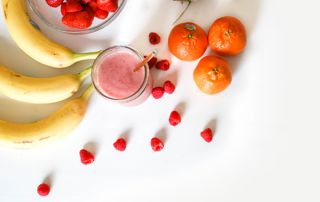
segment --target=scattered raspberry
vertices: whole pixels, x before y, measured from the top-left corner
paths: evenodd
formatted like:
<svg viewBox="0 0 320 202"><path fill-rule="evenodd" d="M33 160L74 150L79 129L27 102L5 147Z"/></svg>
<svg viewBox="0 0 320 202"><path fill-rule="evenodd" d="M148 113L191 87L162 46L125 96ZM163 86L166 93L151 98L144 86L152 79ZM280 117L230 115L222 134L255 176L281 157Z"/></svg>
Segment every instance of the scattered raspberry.
<svg viewBox="0 0 320 202"><path fill-rule="evenodd" d="M169 118L169 122L172 126L176 126L177 125L181 122L181 118L180 114L176 111L172 111Z"/></svg>
<svg viewBox="0 0 320 202"><path fill-rule="evenodd" d="M107 18L109 13L106 11L99 9L98 8L95 12L95 17L99 18L100 19L106 19Z"/></svg>
<svg viewBox="0 0 320 202"><path fill-rule="evenodd" d="M166 71L170 68L170 64L168 60L163 60L159 61L156 65L156 68L161 70Z"/></svg>
<svg viewBox="0 0 320 202"><path fill-rule="evenodd" d="M50 186L47 184L43 183L41 184L37 187L37 191L40 196L47 196L49 194L50 190Z"/></svg>
<svg viewBox="0 0 320 202"><path fill-rule="evenodd" d="M124 138L120 138L115 141L117 142L114 142L113 146L119 151L124 151L126 148L126 142Z"/></svg>
<svg viewBox="0 0 320 202"><path fill-rule="evenodd" d="M153 67L157 62L157 57L152 57L152 58L148 63L149 69L153 68ZM146 58L146 56L143 57Z"/></svg>
<svg viewBox="0 0 320 202"><path fill-rule="evenodd" d="M209 128L207 128L201 132L201 136L205 141L209 143L210 142L212 141L213 137L213 133L211 129Z"/></svg>
<svg viewBox="0 0 320 202"><path fill-rule="evenodd" d="M62 4L60 8L60 9L62 16L66 15L67 14L66 7L66 3L62 3Z"/></svg>
<svg viewBox="0 0 320 202"><path fill-rule="evenodd" d="M164 91L163 87L156 87L152 89L152 95L155 99L159 99L164 95Z"/></svg>
<svg viewBox="0 0 320 202"><path fill-rule="evenodd" d="M63 2L63 0L46 0L46 2L49 6L53 7L57 7L61 5Z"/></svg>
<svg viewBox="0 0 320 202"><path fill-rule="evenodd" d="M162 150L164 146L164 144L159 138L155 137L151 139L151 145L152 149L156 152Z"/></svg>
<svg viewBox="0 0 320 202"><path fill-rule="evenodd" d="M149 42L153 45L159 44L161 40L160 36L156 33L155 32L151 32L150 34L149 32Z"/></svg>
<svg viewBox="0 0 320 202"><path fill-rule="evenodd" d="M90 152L84 149L81 149L80 152L80 158L81 162L85 165L90 164L94 162L94 158L95 158L93 154Z"/></svg>
<svg viewBox="0 0 320 202"><path fill-rule="evenodd" d="M168 80L169 81L165 81L163 87L165 92L169 94L172 94L175 90L175 86L172 82Z"/></svg>

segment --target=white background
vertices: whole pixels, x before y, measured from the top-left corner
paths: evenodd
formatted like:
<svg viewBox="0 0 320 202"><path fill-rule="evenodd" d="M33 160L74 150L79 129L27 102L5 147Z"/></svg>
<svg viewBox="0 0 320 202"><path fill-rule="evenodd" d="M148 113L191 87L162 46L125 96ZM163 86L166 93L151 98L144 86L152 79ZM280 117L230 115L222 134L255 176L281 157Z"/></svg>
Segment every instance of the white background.
<svg viewBox="0 0 320 202"><path fill-rule="evenodd" d="M181 21L192 21L207 29L218 16L231 15L239 17L247 27L248 35L248 45L245 53L234 58L228 58L233 68L233 83L227 90L218 95L210 96L201 93L196 87L192 78L192 73L197 61L192 63L182 62L172 58L166 49L166 41L172 23L182 8L180 4L171 0L129 0L123 12L112 25L94 34L79 36L65 35L54 31L40 24L43 31L51 38L79 52L102 49L114 44L129 44L143 52L148 52L154 48L147 41L148 32L153 31L160 33L162 37L161 46L157 46L161 58L168 58L174 62L169 72L152 72L158 84L169 78L177 83L176 92L157 101L150 98L142 105L135 108L128 108L108 103L95 92L91 98L86 116L79 127L71 134L60 142L31 150L16 150L5 147L0 148L0 202L69 201L86 202L91 201L100 202L107 201L120 202L135 201L139 202L148 201L161 202L165 201L202 202L263 202L304 201L313 202L320 201L319 189L320 185L320 131L319 127L320 101L319 89L320 85L319 47L320 43L320 2L315 0L296 1L282 0L199 0L193 4ZM10 68L24 74L42 77L78 71L91 63L80 63L64 70L59 70L45 67L29 58L15 45L6 29L1 14L0 19L0 62ZM41 106L21 103L0 96L0 119L21 122L29 122L45 117L62 106L64 102ZM87 143L96 150L96 161L91 165L85 166L80 163L78 153ZM198 133L207 125L217 125L214 140L211 144L204 143ZM166 138L165 149L157 154L152 151L148 142L155 134ZM167 121L170 112L177 107L183 113L182 124L174 128L170 127ZM115 151L112 144L116 138L123 134L128 134L129 143L126 151L122 153ZM37 195L36 186L46 179L52 182L52 190L48 197L42 198ZM208 48L207 54L212 54Z"/></svg>

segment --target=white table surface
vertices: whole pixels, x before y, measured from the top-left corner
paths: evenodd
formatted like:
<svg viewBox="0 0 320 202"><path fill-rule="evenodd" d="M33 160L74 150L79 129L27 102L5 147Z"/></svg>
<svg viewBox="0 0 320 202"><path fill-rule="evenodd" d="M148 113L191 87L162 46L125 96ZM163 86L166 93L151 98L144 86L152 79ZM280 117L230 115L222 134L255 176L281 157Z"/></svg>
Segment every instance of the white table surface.
<svg viewBox="0 0 320 202"><path fill-rule="evenodd" d="M248 45L245 53L229 60L234 70L232 85L223 93L213 96L202 94L196 87L192 78L192 73L197 61L192 63L181 62L172 58L166 49L166 40L172 22L181 8L180 4L171 0L129 0L122 14L112 25L94 34L79 36L74 36L58 33L41 25L42 30L51 38L77 51L87 51L105 48L113 44L130 44L145 53L153 49L146 37L151 30L162 34L160 57L169 59L174 62L169 72L152 71L158 84L169 78L177 82L176 92L172 95L156 101L150 97L141 107L128 108L108 103L96 93L91 98L86 116L78 128L66 138L59 142L48 146L31 150L16 150L0 147L0 202L27 202L32 201L63 202L78 201L113 202L144 201L162 202L166 201L203 202L282 202L286 201L297 202L303 201L314 202L320 201L319 189L320 185L320 131L319 127L320 111L319 79L320 69L319 63L320 27L320 2L315 0L296 1L282 0L197 0L180 22L190 20L208 29L213 20L222 15L233 15L239 17L247 27L248 35ZM29 58L15 45L5 27L2 14L0 17L0 62L5 65L19 72L40 77L78 71L91 63L80 63L64 70L59 70L45 67ZM0 95L0 119L22 122L33 121L46 116L59 108L64 102L47 105L35 105L19 103ZM92 165L84 166L80 163L78 153L81 148L88 143L96 147L96 160ZM169 126L167 121L169 113L177 106L183 111L182 124L175 128ZM210 145L200 139L199 132L207 125L212 126L216 121L216 130L214 140ZM156 134L167 137L164 151L156 153L151 150L149 140ZM120 134L128 134L129 140L127 150L122 153L115 151L112 144ZM36 188L46 177L52 182L52 188L49 196L42 198L37 195ZM208 48L207 54L212 54Z"/></svg>

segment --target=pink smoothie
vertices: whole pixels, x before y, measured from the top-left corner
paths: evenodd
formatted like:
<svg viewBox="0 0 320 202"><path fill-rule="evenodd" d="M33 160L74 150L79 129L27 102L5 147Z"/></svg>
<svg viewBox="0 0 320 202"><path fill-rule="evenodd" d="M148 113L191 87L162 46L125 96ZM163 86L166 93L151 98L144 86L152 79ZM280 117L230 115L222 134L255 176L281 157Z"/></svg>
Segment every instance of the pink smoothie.
<svg viewBox="0 0 320 202"><path fill-rule="evenodd" d="M133 71L137 64L141 62L141 58L137 55L130 51L126 50L118 50L105 55L104 55L99 59L97 71L97 83L101 92L105 95L110 98L120 100L134 95L134 98L128 103L123 104L134 105L139 104L145 100L150 94L152 86L151 78L149 74L145 71L144 67L139 70L135 72ZM149 76L148 82L145 88L143 86L145 75ZM141 88L144 88L140 93ZM140 92L137 94L138 90Z"/></svg>

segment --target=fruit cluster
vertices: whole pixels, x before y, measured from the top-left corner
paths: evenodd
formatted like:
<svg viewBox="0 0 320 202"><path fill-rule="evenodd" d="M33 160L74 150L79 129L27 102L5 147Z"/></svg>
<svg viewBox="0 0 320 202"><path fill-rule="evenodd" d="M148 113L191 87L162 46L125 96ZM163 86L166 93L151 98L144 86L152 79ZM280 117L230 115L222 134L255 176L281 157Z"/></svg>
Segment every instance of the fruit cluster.
<svg viewBox="0 0 320 202"><path fill-rule="evenodd" d="M157 99L161 99L159 98L163 97L164 93L172 94L175 90L175 85L170 81L168 80L164 82L162 87L158 86L153 88L151 93L154 98Z"/></svg>
<svg viewBox="0 0 320 202"><path fill-rule="evenodd" d="M118 8L118 0L66 0L64 3L64 0L46 0L48 5L55 8L60 6L60 10L62 15L62 23L70 27L80 29L85 29L90 27L95 17L103 20L107 18L110 12L116 12Z"/></svg>
<svg viewBox="0 0 320 202"><path fill-rule="evenodd" d="M172 94L175 90L175 85L169 80L168 80L164 82L162 86L158 86L153 88L151 93L152 95L155 99L159 99L163 97L164 93ZM170 64L168 60L164 59L158 62L157 63L158 59L156 57L152 57L148 63L150 70L154 65L158 70L165 71L169 70L170 66ZM181 123L181 116L179 112L174 110L170 113L169 120L170 125L175 127L176 126ZM155 137L151 139L151 145L153 150L155 151L159 151L163 149L164 145L163 141L160 139L156 137ZM209 128L205 128L200 134L203 139L207 142L211 142L213 137L213 133L211 129ZM151 45L156 45L160 43L161 39L161 38L158 33L153 32L149 32L149 41ZM115 148L118 149L115 145L117 142L114 143ZM201 55L200 53L199 58ZM199 29L201 29L200 26ZM147 57L146 55L145 58Z"/></svg>
<svg viewBox="0 0 320 202"><path fill-rule="evenodd" d="M95 162L95 154L93 151L89 151L89 150L84 148L79 151L80 162L84 165L89 165ZM154 152L158 152L164 149L165 143L161 138L157 137L152 137L150 141L150 144L151 148ZM181 123L182 119L180 113L175 110L171 112L169 116L168 121L171 126L175 127ZM113 147L117 150L121 152L125 151L127 147L127 142L125 138L121 137L120 137L113 143ZM205 142L210 143L213 139L213 132L211 128L205 128L204 130L200 132L200 136ZM44 182L37 186L37 191L40 196L47 196L50 192L50 185Z"/></svg>
<svg viewBox="0 0 320 202"><path fill-rule="evenodd" d="M181 60L194 60L202 57L209 43L212 50L221 55L228 56L239 54L244 50L246 43L246 35L244 27L238 19L231 17L224 17L215 21L211 26L208 37L201 27L193 23L185 23L178 25L171 31L168 42L170 52ZM38 144L56 140L65 136L79 124L85 113L88 99L93 89L92 84L81 97L70 101L58 111L47 118L36 122L25 124L19 124L1 121L0 128L4 131L10 131L10 134L1 133L2 141L16 145L31 147ZM5 14L9 11L16 11L11 13L21 13L24 17L16 19L11 16L6 16L9 32L16 32L12 36L17 43L21 42L23 37L25 43L20 43L19 47L39 62L58 68L69 66L77 61L96 58L97 53L86 53L79 59L74 61L74 55L80 55L47 39L37 30L30 26L25 10L25 1L18 2L5 0L7 6L3 7ZM6 82L3 89L6 95L20 101L40 103L54 102L64 100L77 91L82 81L89 74L86 70L78 75L67 75L54 78L54 82L49 83L49 79L38 80L23 76L0 67L0 72ZM115 12L118 7L118 0L66 0L45 0L52 7L60 7L63 16L62 22L68 26L83 29L91 26L94 17L104 19L108 17L109 12ZM205 56L199 63L194 72L194 79L198 87L204 92L210 94L218 93L226 88L231 83L231 73L229 65L224 59L214 56ZM156 98L162 97L164 93L172 94L175 90L174 84L170 81L165 81L162 87L156 87L151 94ZM39 91L39 86L49 86L62 83L66 87L66 81L73 80L68 84L73 87L64 91L59 84L50 89L60 90L50 94L50 99L46 97L48 93L43 89ZM158 69L166 71L170 68L170 63L166 60L159 61L154 57L149 62L150 67L154 66ZM83 149L80 152L80 160L85 165L93 163L95 158L93 153ZM175 110L170 113L168 121L172 127L180 124L182 119L180 113ZM150 142L152 150L157 152L164 148L164 141L157 137L153 137ZM112 145L119 151L125 151L127 144L125 138L119 138ZM208 128L199 133L206 142L211 142L213 137L212 129ZM42 196L48 195L50 191L50 186L44 183L39 185L37 191ZM36 43L36 48L51 47L51 52L60 54L39 54L40 51L31 51ZM161 42L160 36L155 33L150 33L149 38L150 43L155 45ZM12 86L12 81L16 83L29 84L21 89ZM30 90L34 91L27 91L29 95L25 95L17 90ZM35 97L32 101L29 97ZM50 127L50 131L45 130Z"/></svg>
<svg viewBox="0 0 320 202"><path fill-rule="evenodd" d="M216 53L222 56L233 56L241 53L245 49L246 43L246 31L244 25L237 18L229 16L225 16L214 21L210 28L208 35L206 33L199 25L191 22L182 23L175 26L171 31L168 40L168 46L171 53L179 59L185 61L193 61L199 59L205 52L209 44L210 48ZM203 92L207 94L216 94L226 89L230 85L232 78L232 74L230 66L227 61L220 57L210 55L202 58L195 69L193 74L194 80L198 88Z"/></svg>

